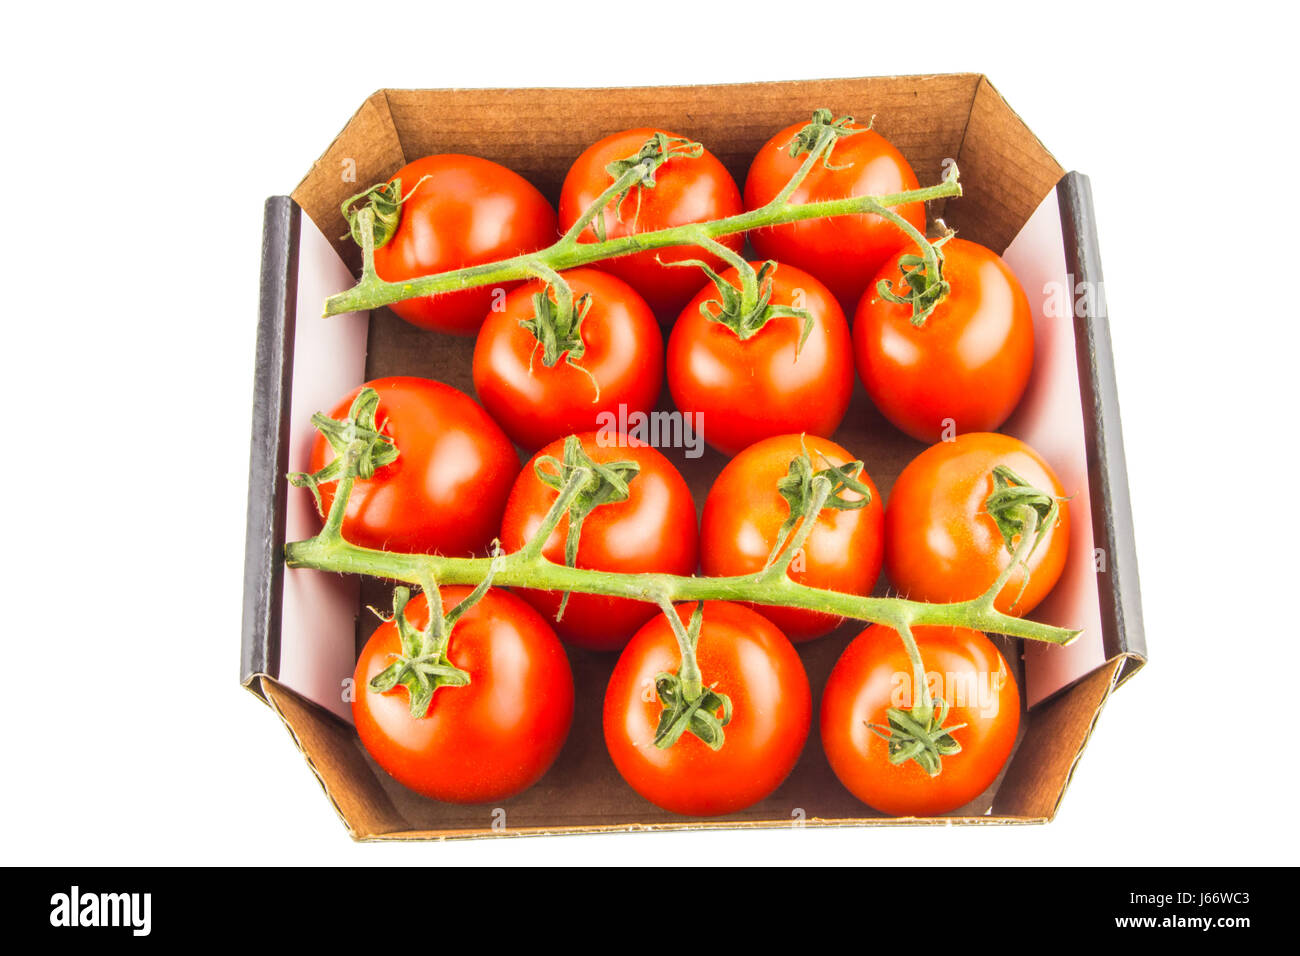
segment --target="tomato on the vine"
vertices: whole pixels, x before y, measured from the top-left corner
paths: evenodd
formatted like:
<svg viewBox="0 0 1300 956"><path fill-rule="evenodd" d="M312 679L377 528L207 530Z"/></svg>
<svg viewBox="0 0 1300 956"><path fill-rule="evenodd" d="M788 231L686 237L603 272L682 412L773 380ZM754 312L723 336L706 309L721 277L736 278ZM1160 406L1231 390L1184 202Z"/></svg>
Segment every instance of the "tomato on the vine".
<svg viewBox="0 0 1300 956"><path fill-rule="evenodd" d="M505 434L470 397L445 384L422 378L401 376L376 379L359 388L337 405L331 417L344 420L356 395L367 385L379 394L376 422L397 448L396 459L378 468L370 478L358 478L348 499L341 531L346 540L361 546L398 552L463 556L484 550L495 536L511 485L519 471L519 457ZM310 458L310 472L318 472L335 459L335 450L323 434L317 434ZM321 507L327 514L334 500L334 483L320 485Z"/></svg>
<svg viewBox="0 0 1300 956"><path fill-rule="evenodd" d="M389 666L402 649L395 621L384 622L367 642L355 667L353 713L360 740L379 765L402 784L425 796L445 802L478 803L506 798L527 789L542 777L562 748L572 721L574 693L572 675L563 647L538 613L507 590L489 589L480 601L464 614L451 631L446 658L470 677L466 685L436 688L424 716L411 715L409 691L400 685L381 693L370 689L369 682ZM406 605L407 620L417 629L426 626L429 610L425 594L419 594ZM440 588L444 614L471 593L470 587Z"/></svg>
<svg viewBox="0 0 1300 956"><path fill-rule="evenodd" d="M930 447L908 464L893 485L885 513L885 557L887 576L895 589L910 599L935 603L956 602L976 598L992 586L1003 569L1014 561L1005 540L986 503L996 486L994 468L1008 468L1028 484L1058 501L1059 512L1028 558L1028 579L1024 567L1015 568L994 602L997 610L1020 617L1033 610L1055 585L1064 567L1068 552L1070 527L1068 503L1059 479L1040 455L1019 439L998 433L968 433Z"/></svg>
<svg viewBox="0 0 1300 956"><path fill-rule="evenodd" d="M880 735L889 733L888 709L911 709L916 699L912 667L899 634L890 628L874 625L863 631L845 650L830 675L822 698L820 724L823 747L835 775L858 799L881 812L896 816L934 816L955 810L974 800L994 782L1010 755L1020 723L1020 698L1015 678L999 650L980 632L960 627L916 626L912 631L925 666L933 701L943 698L949 704L944 721L961 751L941 757L941 771L933 777L914 759L891 764L888 741Z"/></svg>
<svg viewBox="0 0 1300 956"><path fill-rule="evenodd" d="M636 186L620 200L611 203L597 215L609 239L738 215L742 210L740 192L731 174L707 148L697 157L674 152L656 169L654 187ZM722 268L719 258L696 246L677 246L641 252L602 261L595 266L630 283L658 314L673 314L700 288L700 272L693 267L665 265L687 259L700 259ZM577 158L564 180L559 205L560 228L567 231L615 180L607 169L608 165L636 156L643 145L659 133L676 142L686 142L682 136L646 126L613 134L594 143ZM743 236L733 235L717 240L738 252L743 246ZM591 225L578 236L581 242L595 242L599 236Z"/></svg>
<svg viewBox="0 0 1300 956"><path fill-rule="evenodd" d="M403 201L398 226L388 241L374 250L376 273L385 281L396 282L489 262L539 250L557 241L556 213L544 196L524 178L502 165L479 157L456 154L439 154L415 160L398 171L393 178L400 181ZM496 294L493 287L485 286L395 302L390 309L405 320L425 329L472 336L488 312Z"/></svg>
<svg viewBox="0 0 1300 956"><path fill-rule="evenodd" d="M778 484L806 453L811 474L848 465L855 459L846 449L827 439L814 436L786 435L765 439L745 449L725 467L711 488L704 507L701 534L701 560L703 573L709 576L749 575L765 568L791 512L791 501L778 490ZM861 595L870 594L880 573L884 545L882 499L866 470L852 476L870 491L870 501L863 506L864 494L846 489L840 495L850 507L822 509L813 529L789 570L790 579L808 586ZM755 607L794 642L816 638L835 628L843 619L825 613L775 606Z"/></svg>
<svg viewBox="0 0 1300 956"><path fill-rule="evenodd" d="M1016 276L996 253L977 243L953 237L941 245L942 277L951 289L920 326L913 324L912 306L889 301L878 292L877 282L886 280L901 298L906 290L898 262L903 254L916 254L912 246L887 261L860 300L854 320L853 339L858 371L872 400L887 419L915 439L932 442L951 434L996 430L1012 414L1028 383L1034 359L1034 328L1028 300Z"/></svg>
<svg viewBox="0 0 1300 956"><path fill-rule="evenodd" d="M634 462L640 470L628 483L628 498L600 505L589 512L582 526L574 567L605 572L691 574L696 570L698 554L698 522L689 487L672 463L656 449L621 433L599 431L578 435L582 450L596 463ZM555 620L564 596L561 592L520 589L519 594L550 620L560 636L569 643L592 650L616 650L624 646L635 631L658 611L653 603L589 594L570 593L560 621ZM537 532L559 493L538 479L535 466L541 458L564 459L564 439L542 448L525 466L510 494L501 526L500 541L506 552L518 551ZM564 515L545 543L542 554L555 563L564 563L569 517Z"/></svg>
<svg viewBox="0 0 1300 956"><path fill-rule="evenodd" d="M748 236L759 256L794 265L816 276L836 295L845 309L853 309L867 283L889 256L907 242L907 236L898 226L872 213L795 222L753 230ZM837 139L827 162L817 161L788 199L794 205L866 195L883 195L918 189L918 180L909 163L891 143L875 131L851 122L843 128L858 131ZM759 150L749 169L744 191L745 209L754 211L777 196L808 157L806 153L790 156L791 145L807 124L799 123L776 134ZM925 229L925 204L917 202L894 207L895 212L923 233Z"/></svg>
<svg viewBox="0 0 1300 956"><path fill-rule="evenodd" d="M767 797L785 780L801 753L811 723L811 693L802 662L790 642L766 618L739 604L705 601L696 657L705 686L729 697L733 710L721 748L714 750L689 731L663 750L654 743L663 706L655 691L657 674L677 672L681 662L679 647L668 619L662 613L636 633L616 664L605 695L603 723L606 743L616 768L632 788L649 801L672 812L694 816L712 816L737 812ZM695 606L682 605L675 609L685 626Z"/></svg>
<svg viewBox="0 0 1300 956"><path fill-rule="evenodd" d="M705 305L716 318L721 308L718 289L709 282L682 311L671 333L667 350L667 377L676 406L686 414L700 413L704 440L730 455L765 437L800 432L830 436L842 421L851 397L853 382L850 333L843 312L834 297L820 281L801 269L781 264L764 276L763 283L770 286L770 305L807 311L813 321L808 331L803 318L785 314L774 317L743 339L729 324L705 317L700 308ZM739 290L741 283L737 269L722 272L720 280Z"/></svg>
<svg viewBox="0 0 1300 956"><path fill-rule="evenodd" d="M656 318L644 300L623 280L595 269L579 268L563 274L581 319L574 336L581 338L573 350L560 343L548 366L545 351L537 336L520 323L536 320L534 297L547 288L540 279L514 289L505 299L503 310L489 312L479 333L473 357L473 379L477 393L487 410L517 444L531 450L573 433L596 430L600 413L622 407L629 413L648 413L657 403L663 376L663 337Z"/></svg>

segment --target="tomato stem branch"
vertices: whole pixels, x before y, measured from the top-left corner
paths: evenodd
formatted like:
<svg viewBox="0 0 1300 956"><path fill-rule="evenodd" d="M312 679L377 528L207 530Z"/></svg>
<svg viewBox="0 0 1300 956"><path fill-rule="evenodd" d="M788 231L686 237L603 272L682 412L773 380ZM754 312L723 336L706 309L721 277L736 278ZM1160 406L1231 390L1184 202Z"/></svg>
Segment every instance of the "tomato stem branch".
<svg viewBox="0 0 1300 956"><path fill-rule="evenodd" d="M1002 614L982 597L958 603L931 604L894 597L863 596L809 587L789 580L772 581L764 572L728 577L691 577L657 573L614 573L570 567L550 561L536 549L525 548L501 557L494 579L495 585L611 596L652 603L715 600L792 607L892 626L903 620L914 625L960 626L1059 645L1071 643L1081 632ZM441 585L480 584L490 567L490 559L405 554L369 549L341 540L322 536L286 545L286 562L290 568L308 568L337 573L361 574L418 585L423 572L433 572Z"/></svg>
<svg viewBox="0 0 1300 956"><path fill-rule="evenodd" d="M905 619L899 621L895 629L903 643L912 666L914 690L912 696L912 707L933 708L933 702L930 692L924 663L909 623Z"/></svg>
<svg viewBox="0 0 1300 956"><path fill-rule="evenodd" d="M697 241L699 246L710 251L736 270L741 286L741 295L739 312L741 316L747 316L758 308L760 297L759 274L741 254L701 231L698 235Z"/></svg>
<svg viewBox="0 0 1300 956"><path fill-rule="evenodd" d="M539 556L551 535L592 476L591 470L578 467L573 469L567 481L533 536L527 541L518 553L530 557Z"/></svg>
<svg viewBox="0 0 1300 956"><path fill-rule="evenodd" d="M1015 570L1022 567L1028 575L1028 558L1037 543L1039 527L1039 515L1036 509L1025 505L1017 509L1022 531L1011 558L993 583L978 600L983 602L991 608Z"/></svg>
<svg viewBox="0 0 1300 956"><path fill-rule="evenodd" d="M344 453L343 471L324 525L318 537L327 541L342 541L341 529L348 501L357 476L359 461L365 450L366 442L361 439L356 439L349 444Z"/></svg>
<svg viewBox="0 0 1300 956"><path fill-rule="evenodd" d="M1055 644L1069 644L1080 632L1002 614L993 601L1011 572L1006 570L986 593L963 603L931 604L900 598L865 596L810 587L791 580L786 573L794 555L803 547L833 489L830 478L820 472L812 477L801 523L783 552L767 567L745 576L700 577L653 573L616 573L577 568L572 560L577 550L566 543L566 563L549 561L543 549L564 515L577 522L594 506L626 497L626 485L637 473L630 462L596 464L584 455L575 438L568 439L564 461L548 460L555 473L538 471L538 478L557 490L557 498L538 528L519 551L484 559L390 552L358 546L342 538L341 527L350 495L368 450L384 440L378 430L366 429L342 450L343 465L324 527L316 537L286 545L285 558L289 568L310 568L329 572L359 574L424 587L432 580L442 585L483 585L486 580L501 586L618 597L666 606L687 601L719 600L797 608L897 627L911 625L960 626ZM1026 504L1011 568L1025 561L1037 538L1038 516L1036 508Z"/></svg>
<svg viewBox="0 0 1300 956"><path fill-rule="evenodd" d="M866 130L858 130L837 132L834 127L825 123L831 117L828 110L823 116L821 110L813 115L818 129L816 142L801 165L777 194L764 208L774 211L784 208L789 199L807 177L817 162L826 160L834 145L842 135L850 135ZM824 120L818 125L818 119Z"/></svg>
<svg viewBox="0 0 1300 956"><path fill-rule="evenodd" d="M693 627L689 629L684 625L670 600L665 598L660 601L660 607L667 618L678 644L681 662L677 675L681 682L682 694L687 702L693 702L702 694L704 686L702 674L699 667L696 653L699 634L699 625L695 621Z"/></svg>
<svg viewBox="0 0 1300 956"><path fill-rule="evenodd" d="M797 530L782 552L768 566L761 574L763 581L773 581L785 578L793 559L804 546L815 527L832 489L830 479L819 475L813 478L811 484L812 492Z"/></svg>
<svg viewBox="0 0 1300 956"><path fill-rule="evenodd" d="M651 168L651 162L647 160L628 168L609 185L591 204L551 249L561 248L568 249L579 245L579 237L595 219L597 215L603 215L608 205L616 198L639 183Z"/></svg>
<svg viewBox="0 0 1300 956"><path fill-rule="evenodd" d="M407 299L489 285L519 281L536 276L539 263L557 272L636 252L700 243L701 237L713 239L779 224L829 217L873 213L898 224L907 222L889 210L894 206L962 195L961 187L954 175L933 186L880 196L858 196L793 205L780 195L764 207L729 217L592 242L578 242L580 233L605 206L601 204L639 176L639 166L624 172L565 235L547 249L493 262L396 282L383 281L374 271L372 230L364 219L370 211L363 209L357 212L362 240L362 279L353 287L326 299L324 314L328 316L373 309ZM904 227L930 258L935 255L924 237L908 224ZM809 156L804 165L810 169L818 154Z"/></svg>

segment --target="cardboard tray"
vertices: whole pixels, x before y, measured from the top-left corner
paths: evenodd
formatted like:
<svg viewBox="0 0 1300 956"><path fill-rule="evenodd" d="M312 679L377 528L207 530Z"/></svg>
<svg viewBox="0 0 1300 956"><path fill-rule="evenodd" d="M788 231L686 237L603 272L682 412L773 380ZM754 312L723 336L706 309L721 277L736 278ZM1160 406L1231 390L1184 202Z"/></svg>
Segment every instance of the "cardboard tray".
<svg viewBox="0 0 1300 956"><path fill-rule="evenodd" d="M353 838L414 839L680 827L1045 822L1053 817L1107 695L1145 662L1138 579L1101 267L1087 178L1064 172L982 74L958 74L716 86L603 89L380 91L368 98L290 197L272 197L266 204L247 534L241 682L278 712ZM931 211L966 236L1004 253L1030 293L1038 337L1035 372L1025 402L1005 428L1041 450L1076 496L1075 542L1061 584L1034 616L1089 629L1072 648L1028 648L1000 638L1029 701L1016 750L1002 778L982 798L946 817L925 820L884 818L855 800L836 780L822 753L815 725L794 773L771 797L739 814L705 820L677 817L648 804L623 783L604 750L599 706L614 657L569 648L577 697L573 731L554 767L538 785L499 806L452 806L421 798L392 781L364 752L349 721L343 694L358 648L376 624L363 607L388 603L381 585L316 572L284 570L283 543L315 532L307 493L290 489L283 476L300 465L311 442L309 418L365 379L389 374L423 374L473 393L469 375L472 342L414 329L383 309L371 314L318 319L324 296L350 285L360 262L338 208L347 195L390 176L410 159L436 152L468 152L501 162L530 179L554 202L567 167L587 144L617 129L656 124L706 143L742 183L749 160L770 134L821 107L866 118L901 149L924 184L939 180L946 160L958 162L965 192ZM834 438L861 457L885 496L900 470L922 447L883 422L858 385L846 422ZM816 698L841 650L863 625L850 622L830 636L799 647ZM724 460L711 450L698 460L676 457L700 505Z"/></svg>

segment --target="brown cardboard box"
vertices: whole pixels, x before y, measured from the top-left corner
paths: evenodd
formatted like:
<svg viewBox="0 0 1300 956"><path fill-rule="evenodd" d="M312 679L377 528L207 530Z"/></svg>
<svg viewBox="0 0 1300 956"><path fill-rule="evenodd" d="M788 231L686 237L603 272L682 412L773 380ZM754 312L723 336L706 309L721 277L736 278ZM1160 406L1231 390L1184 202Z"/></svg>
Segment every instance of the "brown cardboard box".
<svg viewBox="0 0 1300 956"><path fill-rule="evenodd" d="M569 649L578 693L573 732L555 766L537 786L497 807L460 807L428 801L398 786L369 759L347 722L292 688L282 674L283 548L290 436L304 425L290 409L298 286L304 212L355 272L360 260L338 208L347 195L389 176L411 159L435 152L465 152L500 162L526 176L554 202L569 164L590 143L609 132L640 125L659 125L705 143L742 183L750 159L772 133L822 107L867 118L907 156L923 185L940 179L945 158L957 160L965 195L931 211L967 237L1003 251L1053 189L1057 188L1067 266L1075 280L1101 282L1086 179L1064 171L985 78L977 73L719 86L601 89L380 91L368 98L288 199L268 201L250 501L243 681L281 716L350 832L357 839L411 839L623 829L895 823L857 802L836 780L822 754L815 725L795 772L773 796L740 814L704 821L676 817L645 802L624 784L604 751L599 704L614 657ZM1026 712L1020 741L1003 778L979 800L949 817L916 822L1043 822L1053 817L1098 713L1112 688L1144 661L1136 575L1105 311L1103 305L1074 318L1094 541L1109 559L1095 586L1104 641L1095 667ZM473 393L469 370L473 342L424 332L399 321L385 308L369 317L364 378L397 373L429 376ZM859 387L837 440L860 456L885 495L899 471L923 446L899 434L880 418ZM830 636L799 648L816 698L841 650L862 625L850 623ZM700 459L676 457L700 504L724 460L710 450ZM356 639L361 642L375 626L359 609L388 602L372 581L339 599L357 612ZM1003 641L1009 660L1020 659L1014 642ZM354 182L339 176L354 167Z"/></svg>

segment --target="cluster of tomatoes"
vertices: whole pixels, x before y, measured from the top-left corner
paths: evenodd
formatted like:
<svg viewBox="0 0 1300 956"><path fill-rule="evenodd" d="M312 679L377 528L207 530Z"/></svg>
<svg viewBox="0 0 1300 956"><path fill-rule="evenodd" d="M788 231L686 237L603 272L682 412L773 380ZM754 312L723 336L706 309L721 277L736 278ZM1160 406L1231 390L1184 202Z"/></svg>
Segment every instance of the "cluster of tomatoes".
<svg viewBox="0 0 1300 956"><path fill-rule="evenodd" d="M376 420L399 454L353 485L342 533L352 544L408 553L482 554L495 538L512 553L535 537L559 492L544 476L575 434L586 460L632 475L623 494L585 515L575 554L566 554L568 518L562 518L541 549L548 560L595 571L722 577L761 572L789 530L799 484L817 472L845 479L790 563L789 577L810 587L870 595L884 566L892 587L906 598L956 602L984 594L1012 560L1008 541L985 509L999 467L1057 499L1066 494L1046 462L1024 443L995 431L1015 408L1030 376L1034 334L1025 293L998 255L975 243L949 237L940 247L947 294L921 325L901 296L918 251L898 225L871 214L767 226L747 236L758 257L748 277L718 249L687 246L636 253L563 272L563 288L546 276L505 289L477 288L396 303L396 314L429 330L477 335L472 374L480 402L438 381L399 376L366 383L380 396ZM733 813L771 795L795 766L812 723L812 695L795 643L820 638L842 622L827 612L716 601L679 606L675 623L651 603L597 595L493 587L454 623L445 654L469 683L437 689L423 715L413 717L402 685L378 693L368 686L403 651L398 620L381 624L357 661L354 713L361 740L380 765L404 785L437 800L475 803L505 798L537 782L564 745L573 712L573 683L562 643L616 654L602 714L610 757L632 788L659 806L689 816ZM915 761L892 761L886 733L891 708L912 706L911 665L898 633L873 625L848 645L822 695L821 737L831 765L850 792L883 813L928 815L960 808L992 784L1012 749L1019 720L1019 694L1009 666L985 635L961 628L914 628L914 636L961 745L935 777ZM396 282L549 247L609 188L618 166L651 142L687 142L661 130L636 129L606 137L580 155L565 180L558 211L525 179L490 160L458 155L426 156L396 173L401 219L374 256L379 277ZM778 132L755 156L743 191L707 149L669 151L648 183L609 203L578 238L593 241L731 216L769 203L805 160L796 146L817 121ZM874 130L843 121L837 142L788 197L792 204L916 189L917 179L901 153ZM700 521L687 483L666 455L629 435L600 431L601 413L648 413L657 405L665 377L676 408L699 423L705 441L731 458L710 488ZM885 505L862 461L830 439L848 409L855 371L885 417L911 436L934 443L903 471ZM727 700L721 747L685 732L669 746L654 746L666 704L659 680L681 666L680 630L698 627L697 661L704 683ZM1063 506L995 600L1003 613L1026 614L1053 588L1065 561L1069 516ZM755 279L760 294L747 315L719 318ZM430 610L420 594L402 612L410 628L425 628ZM313 450L312 471L327 470L337 449L322 435ZM442 614L463 601L469 588L442 587ZM896 210L924 231L923 204ZM328 511L335 487L321 484L321 506ZM345 420L356 392L333 411ZM516 445L535 455L521 469ZM740 253L746 236L721 240Z"/></svg>

